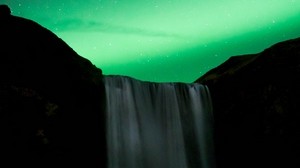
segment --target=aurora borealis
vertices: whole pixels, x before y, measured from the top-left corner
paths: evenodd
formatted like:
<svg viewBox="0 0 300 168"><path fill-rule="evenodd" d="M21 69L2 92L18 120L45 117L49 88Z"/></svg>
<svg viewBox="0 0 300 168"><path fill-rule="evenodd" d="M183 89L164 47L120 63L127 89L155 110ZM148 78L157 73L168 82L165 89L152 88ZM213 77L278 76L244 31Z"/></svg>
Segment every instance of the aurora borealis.
<svg viewBox="0 0 300 168"><path fill-rule="evenodd" d="M33 20L52 31L61 38L80 55L88 59L98 67L102 69L104 74L113 74L130 76L142 80L161 82L192 82L209 70L217 66L232 56L259 52L273 44L288 39L300 37L300 0L221 0L217 1L207 0L100 0L69 1L47 0L33 0L29 1L19 0L0 0L0 4L7 4L11 9L13 15Z"/></svg>

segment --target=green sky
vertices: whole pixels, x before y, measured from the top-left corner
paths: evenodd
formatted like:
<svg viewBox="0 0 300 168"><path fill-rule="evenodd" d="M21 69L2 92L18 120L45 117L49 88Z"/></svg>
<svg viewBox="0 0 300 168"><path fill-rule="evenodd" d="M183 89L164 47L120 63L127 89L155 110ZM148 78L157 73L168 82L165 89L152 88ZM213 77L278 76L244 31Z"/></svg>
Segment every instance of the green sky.
<svg viewBox="0 0 300 168"><path fill-rule="evenodd" d="M277 42L293 38L300 37L300 0L168 0L86 0L82 1L68 0L0 0L0 3L9 5L13 15L24 17L35 21L54 32L58 36L68 43L77 53L88 59L98 67L102 69L104 74L113 74L130 76L142 80L161 82L192 82L209 70L217 66L229 58L230 56L260 52L264 49Z"/></svg>

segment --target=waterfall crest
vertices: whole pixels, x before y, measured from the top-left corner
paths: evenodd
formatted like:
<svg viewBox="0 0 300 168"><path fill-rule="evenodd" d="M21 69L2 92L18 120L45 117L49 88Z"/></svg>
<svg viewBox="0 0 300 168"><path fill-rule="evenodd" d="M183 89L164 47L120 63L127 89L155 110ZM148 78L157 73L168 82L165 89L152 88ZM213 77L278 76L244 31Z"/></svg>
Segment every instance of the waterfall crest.
<svg viewBox="0 0 300 168"><path fill-rule="evenodd" d="M208 88L202 84L170 83L158 83L141 81L125 76L104 76L104 81L106 92L107 140L108 154L108 167L111 168L207 168L214 168L212 125L212 108L210 96Z"/></svg>

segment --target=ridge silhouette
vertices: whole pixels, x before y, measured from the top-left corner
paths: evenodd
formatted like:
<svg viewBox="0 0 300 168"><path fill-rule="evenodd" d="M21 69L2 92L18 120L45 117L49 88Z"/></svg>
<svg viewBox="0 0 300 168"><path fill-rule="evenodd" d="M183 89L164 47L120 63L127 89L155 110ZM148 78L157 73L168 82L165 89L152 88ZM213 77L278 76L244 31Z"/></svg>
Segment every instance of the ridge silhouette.
<svg viewBox="0 0 300 168"><path fill-rule="evenodd" d="M88 60L79 55L61 39L49 30L32 20L12 15L7 5L0 5L0 34L1 38L0 55L0 107L1 115L0 120L2 137L0 141L1 155L0 161L3 166L18 167L22 166L37 167L72 167L76 166L87 167L100 167L106 164L105 117L101 112L104 107L103 104L104 87L102 83L102 72Z"/></svg>
<svg viewBox="0 0 300 168"><path fill-rule="evenodd" d="M0 5L0 17L6 17L10 15L11 13L11 12L10 8L6 5Z"/></svg>

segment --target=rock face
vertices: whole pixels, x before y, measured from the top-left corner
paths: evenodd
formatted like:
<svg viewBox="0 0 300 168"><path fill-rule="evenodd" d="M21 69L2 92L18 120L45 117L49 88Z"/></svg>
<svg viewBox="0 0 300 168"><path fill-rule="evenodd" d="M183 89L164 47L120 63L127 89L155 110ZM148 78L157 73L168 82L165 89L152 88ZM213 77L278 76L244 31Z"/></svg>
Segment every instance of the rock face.
<svg viewBox="0 0 300 168"><path fill-rule="evenodd" d="M232 57L222 64L208 72L196 81L200 83L205 84L209 87L211 93L214 110L215 126L215 137L217 164L217 168L273 167L300 167L300 124L300 92L300 38L297 38L279 43L274 45L260 53L256 54Z"/></svg>
<svg viewBox="0 0 300 168"><path fill-rule="evenodd" d="M87 167L98 167L105 165L106 159L105 131L105 117L103 113L104 103L104 87L102 83L102 74L101 70L97 68L88 60L80 56L74 51L63 41L50 31L33 21L26 19L10 15L10 10L6 5L0 5L0 39L1 43L0 50L0 99L1 159L1 164L7 164L14 168L19 164L23 166L38 167L71 167L83 165Z"/></svg>

